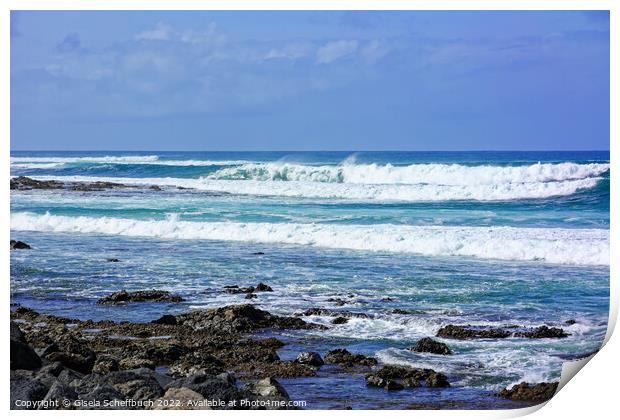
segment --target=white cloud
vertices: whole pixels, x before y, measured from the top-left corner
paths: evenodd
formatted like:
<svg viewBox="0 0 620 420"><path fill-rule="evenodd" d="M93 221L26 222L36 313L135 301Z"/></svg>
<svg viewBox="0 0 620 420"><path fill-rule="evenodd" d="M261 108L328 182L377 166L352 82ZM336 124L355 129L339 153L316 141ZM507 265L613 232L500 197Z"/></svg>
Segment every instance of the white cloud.
<svg viewBox="0 0 620 420"><path fill-rule="evenodd" d="M165 41L170 39L171 33L171 27L161 22L159 22L154 29L141 32L136 35L134 39L141 40L154 40Z"/></svg>
<svg viewBox="0 0 620 420"><path fill-rule="evenodd" d="M340 40L338 41L333 41L326 44L317 51L317 62L320 64L327 64L355 53L358 47L358 42L354 40Z"/></svg>
<svg viewBox="0 0 620 420"><path fill-rule="evenodd" d="M360 55L366 60L370 62L374 62L380 59L384 56L390 52L390 47L383 42L376 40L372 40L363 47L360 51Z"/></svg>

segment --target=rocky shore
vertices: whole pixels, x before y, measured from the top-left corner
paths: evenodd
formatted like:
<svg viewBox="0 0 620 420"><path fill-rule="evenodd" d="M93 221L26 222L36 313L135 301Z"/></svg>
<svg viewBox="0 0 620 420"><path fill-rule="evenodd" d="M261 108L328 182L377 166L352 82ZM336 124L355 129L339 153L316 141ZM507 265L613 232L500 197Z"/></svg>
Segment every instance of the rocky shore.
<svg viewBox="0 0 620 420"><path fill-rule="evenodd" d="M11 407L15 409L27 408L74 409L98 408L167 409L279 409L297 408L278 379L315 376L325 365L333 366L344 374L363 374L366 386L390 391L422 387L437 388L450 387L447 374L431 370L379 364L375 358L351 352L344 348L330 350L322 355L309 349L301 353L293 360L282 360L276 351L286 344L277 338L251 339L247 334L265 330L326 329L323 325L309 323L300 318L275 315L249 304L244 304L164 316L147 323L80 320L43 314L21 306L11 313ZM551 398L555 391L554 384L523 384L498 394L504 398L535 403ZM449 357L452 352L446 345L428 337L417 342L411 351L431 352ZM170 297L166 292L153 298Z"/></svg>

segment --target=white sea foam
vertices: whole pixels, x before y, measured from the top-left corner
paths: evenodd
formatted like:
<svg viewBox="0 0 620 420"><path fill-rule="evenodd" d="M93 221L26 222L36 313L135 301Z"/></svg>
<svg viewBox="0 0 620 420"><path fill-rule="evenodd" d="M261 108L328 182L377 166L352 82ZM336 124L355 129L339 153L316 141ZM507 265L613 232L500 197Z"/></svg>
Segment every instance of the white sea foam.
<svg viewBox="0 0 620 420"><path fill-rule="evenodd" d="M199 190L228 193L240 195L273 196L324 199L341 199L363 201L429 201L468 200L487 201L533 199L570 195L580 190L593 188L601 178L591 178L551 182L545 182L467 185L431 185L427 184L407 185L389 184L385 185L369 184L323 183L301 181L275 182L229 180L217 180L202 178L195 179L187 178L138 178L71 176L38 176L33 178L44 180L54 179L67 182L85 182L104 181L138 185L153 185L190 188Z"/></svg>
<svg viewBox="0 0 620 420"><path fill-rule="evenodd" d="M90 163L97 164L122 164L145 165L182 166L221 166L249 164L251 162L244 160L171 160L161 159L156 155L147 155L143 156L101 156L97 157L93 156L77 157L11 157L11 166L15 168L25 168L36 169L58 167L68 164Z"/></svg>
<svg viewBox="0 0 620 420"><path fill-rule="evenodd" d="M609 265L609 231L602 229L552 229L503 227L407 226L387 224L375 225L339 225L329 224L198 222L181 221L174 215L165 220L143 220L105 217L71 217L46 214L42 215L24 212L11 214L11 228L15 230L108 234L113 235L150 237L169 239L193 239L292 244L319 247L358 250L418 254L428 256L461 256L485 259L536 261L559 264L584 265Z"/></svg>
<svg viewBox="0 0 620 420"><path fill-rule="evenodd" d="M421 184L451 186L496 185L504 184L535 183L584 179L598 176L610 169L608 164L581 164L566 162L557 164L541 163L525 166L491 166L487 165L469 166L454 164L415 164L403 166L346 163L336 166L314 166L276 162L274 163L254 163L222 169L210 175L209 179L276 181L297 181L366 184Z"/></svg>

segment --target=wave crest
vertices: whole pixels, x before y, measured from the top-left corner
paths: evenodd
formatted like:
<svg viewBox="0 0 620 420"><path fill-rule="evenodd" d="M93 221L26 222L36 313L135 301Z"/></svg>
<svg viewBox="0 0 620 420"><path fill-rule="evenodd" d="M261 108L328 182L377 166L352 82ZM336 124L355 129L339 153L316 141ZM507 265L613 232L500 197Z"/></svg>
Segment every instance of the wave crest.
<svg viewBox="0 0 620 420"><path fill-rule="evenodd" d="M407 226L387 224L377 225L338 225L330 224L199 222L180 221L177 216L172 215L166 220L144 220L102 217L75 217L21 213L11 214L11 229L15 230L101 234L160 238L165 239L211 240L290 244L329 248L417 254L428 256L461 256L486 259L525 261L539 261L548 263L578 265L609 265L609 231L601 229L552 229L501 227Z"/></svg>

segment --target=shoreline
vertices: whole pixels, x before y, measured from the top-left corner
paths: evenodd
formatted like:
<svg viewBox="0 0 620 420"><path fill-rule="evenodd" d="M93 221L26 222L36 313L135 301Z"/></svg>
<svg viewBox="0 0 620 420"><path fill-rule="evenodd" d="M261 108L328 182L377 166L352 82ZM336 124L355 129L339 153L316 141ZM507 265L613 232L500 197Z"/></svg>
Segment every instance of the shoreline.
<svg viewBox="0 0 620 420"><path fill-rule="evenodd" d="M426 393L451 387L446 376L430 369L419 369L380 364L374 358L352 353L344 349L333 349L321 355L313 351L312 342L300 345L305 348L295 360L282 360L276 351L290 344L274 337L273 331L285 334L287 330L325 328L296 318L276 316L246 304L165 316L147 323L79 320L38 313L28 308L19 307L12 311L12 347L15 326L23 333L22 345L33 346L40 361L21 366L29 369L13 369L13 351L11 378L12 402L26 390L39 389L39 393L30 394L33 408L42 404L48 406L60 398L90 399L101 404L109 398L142 401L134 408L149 408L148 403L179 392L176 388L187 388L201 395L204 399L225 401L223 406L207 408L244 408L228 406L231 391L239 399L263 401L264 393L278 401L291 400L285 386L295 382L343 380L359 382L384 394L384 400L388 404L394 392ZM542 384L515 394L518 400L505 399L505 408L516 408L537 404L551 397L556 386ZM410 409L463 408L463 401L442 400L435 403L411 404ZM122 393L124 383L135 381L152 382L153 375L166 385L145 390L144 386ZM193 382L216 381L217 386L205 390ZM502 398L491 392L486 392L490 400L501 402ZM114 381L127 379L124 375L133 378L119 384ZM506 397L512 398L510 391L503 391ZM343 400L341 409L349 407ZM109 386L118 392L110 394ZM272 391L263 391L264 385ZM90 391L79 394L80 389ZM174 387L168 383L185 386Z"/></svg>

